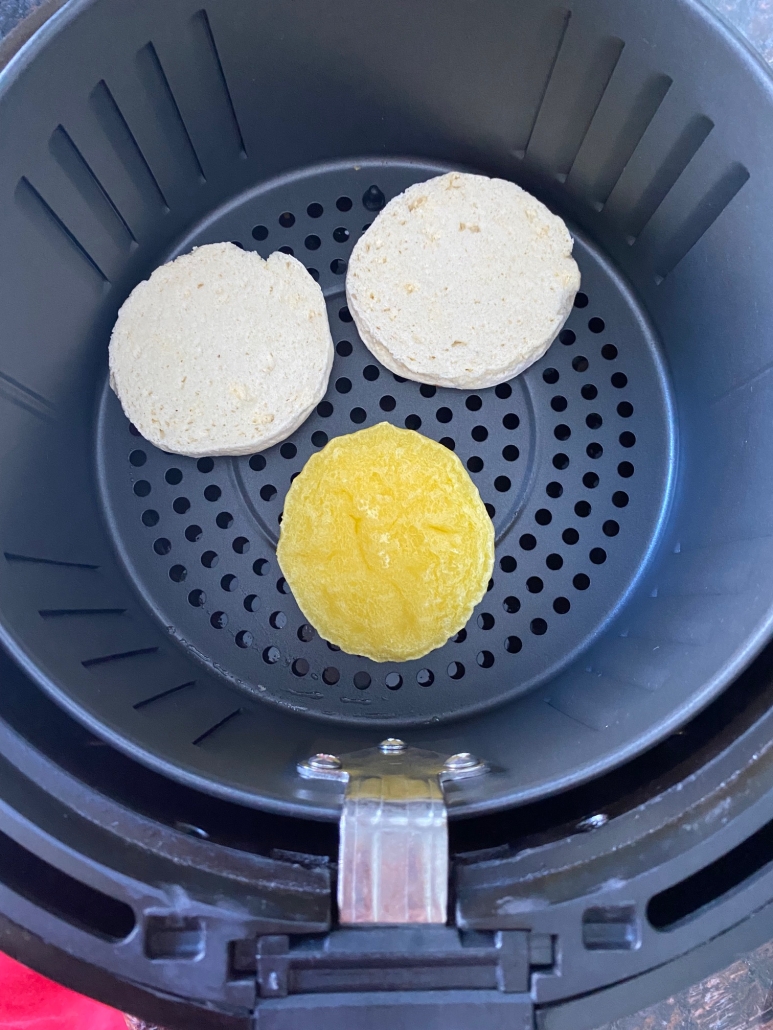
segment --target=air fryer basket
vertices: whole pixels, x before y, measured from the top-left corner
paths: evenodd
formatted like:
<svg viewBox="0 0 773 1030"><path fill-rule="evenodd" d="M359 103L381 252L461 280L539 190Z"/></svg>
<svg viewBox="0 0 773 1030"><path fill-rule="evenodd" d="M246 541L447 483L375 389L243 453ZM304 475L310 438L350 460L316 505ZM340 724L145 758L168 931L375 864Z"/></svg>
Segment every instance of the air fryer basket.
<svg viewBox="0 0 773 1030"><path fill-rule="evenodd" d="M0 78L0 552L0 631L4 645L28 678L96 736L156 773L213 797L285 816L336 819L337 797L295 776L296 761L319 751L343 753L371 746L388 733L442 752L472 751L491 763L491 774L449 796L451 815L470 817L553 796L608 772L668 738L721 694L767 643L773 606L771 326L773 94L767 73L692 0L576 0L569 8L537 0L263 3L250 0L70 0ZM497 530L497 562L491 586L465 632L419 662L383 666L333 650L306 625L275 563L275 544L289 479L329 437L383 420L423 432L455 449L478 483ZM343 282L350 249L387 200L410 185L453 167L514 179L568 220L584 282L567 326L543 360L512 383L477 393L428 389L392 376L364 349L345 306ZM253 458L188 460L158 452L139 437L107 386L107 340L118 309L134 285L162 262L197 245L221 240L266 254L280 247L302 259L324 290L337 350L327 398L289 441Z"/></svg>
<svg viewBox="0 0 773 1030"><path fill-rule="evenodd" d="M653 27L659 14L585 2L570 12L528 3L452 8L438 27L431 6L340 8L314 4L206 9L164 3L147 24L136 4L87 8L100 44L78 60L78 5L47 48L47 83L36 89L34 62L6 98L4 138L14 142L3 162L4 458L0 531L6 563L0 600L6 644L41 684L89 726L158 769L227 796L289 812L334 816L335 803L295 784L293 765L308 753L366 747L385 726L424 746L481 753L497 772L456 804L464 814L539 796L607 769L658 740L714 697L765 641L773 598L766 519L770 453L766 387L766 174L750 174L768 143L743 97L744 118L734 114L720 77L683 73L684 51ZM291 475L326 437L387 418L455 445L480 485L498 531L497 567L492 586L462 639L406 667L384 667L330 651L306 625L280 578L274 553L282 500ZM343 273L350 248L384 201L410 183L459 165L515 178L574 223L584 286L567 329L542 362L509 386L477 393L421 390L380 370L358 340L344 303ZM253 459L188 462L155 451L134 435L106 386L106 338L118 307L132 286L161 261L198 243L226 239L262 251L289 247L321 278L338 350L328 397L289 442ZM695 19L696 50L706 29Z"/></svg>

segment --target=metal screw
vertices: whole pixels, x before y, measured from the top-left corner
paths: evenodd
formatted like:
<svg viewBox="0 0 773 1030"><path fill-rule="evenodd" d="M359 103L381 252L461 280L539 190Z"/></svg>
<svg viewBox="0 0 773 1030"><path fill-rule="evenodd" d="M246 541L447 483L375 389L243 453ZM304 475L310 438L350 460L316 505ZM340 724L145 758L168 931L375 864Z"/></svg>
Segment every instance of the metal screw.
<svg viewBox="0 0 773 1030"><path fill-rule="evenodd" d="M320 771L329 770L337 770L341 768L342 764L341 760L336 756L319 752L308 760L308 764L311 769Z"/></svg>
<svg viewBox="0 0 773 1030"><path fill-rule="evenodd" d="M580 821L577 825L577 829L584 832L588 832L603 827L609 820L609 816L604 813L599 813L590 816Z"/></svg>
<svg viewBox="0 0 773 1030"><path fill-rule="evenodd" d="M385 754L396 754L404 752L407 746L402 740L395 738L388 738L380 743L380 750Z"/></svg>
<svg viewBox="0 0 773 1030"><path fill-rule="evenodd" d="M481 763L477 757L469 753L459 753L448 758L444 764L444 768L450 772L466 772L478 767Z"/></svg>

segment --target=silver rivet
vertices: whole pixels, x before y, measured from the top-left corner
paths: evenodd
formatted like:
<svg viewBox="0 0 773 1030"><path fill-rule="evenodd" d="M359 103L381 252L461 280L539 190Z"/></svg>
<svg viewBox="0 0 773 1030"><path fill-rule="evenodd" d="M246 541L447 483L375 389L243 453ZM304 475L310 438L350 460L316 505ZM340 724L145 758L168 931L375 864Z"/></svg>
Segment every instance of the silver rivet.
<svg viewBox="0 0 773 1030"><path fill-rule="evenodd" d="M604 813L598 813L581 820L577 825L577 829L586 832L603 827L609 820L609 816Z"/></svg>
<svg viewBox="0 0 773 1030"><path fill-rule="evenodd" d="M328 754L319 753L309 759L308 762L309 767L315 770L336 770L341 768L342 764L340 759L336 756Z"/></svg>
<svg viewBox="0 0 773 1030"><path fill-rule="evenodd" d="M468 771L481 765L479 759L470 753L459 753L448 758L444 764L446 770L452 772L459 772Z"/></svg>
<svg viewBox="0 0 773 1030"><path fill-rule="evenodd" d="M380 750L386 754L395 754L403 752L406 750L406 744L402 740L395 738L388 738L380 743Z"/></svg>

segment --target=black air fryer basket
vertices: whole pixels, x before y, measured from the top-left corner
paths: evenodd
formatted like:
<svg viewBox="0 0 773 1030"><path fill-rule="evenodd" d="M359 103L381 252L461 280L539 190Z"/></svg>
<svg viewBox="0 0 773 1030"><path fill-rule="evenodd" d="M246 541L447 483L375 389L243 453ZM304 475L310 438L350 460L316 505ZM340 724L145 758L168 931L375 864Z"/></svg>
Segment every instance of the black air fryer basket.
<svg viewBox="0 0 773 1030"><path fill-rule="evenodd" d="M269 1028L391 1026L588 1028L665 993L773 934L771 694L773 591L773 91L767 70L695 0L571 0L373 0L69 0L0 73L0 663L0 946L83 991L172 1025ZM305 622L275 560L283 500L292 477L330 438L384 420L424 433L456 451L477 483L498 535L494 579L465 631L421 661L381 665L330 648ZM345 304L344 281L350 249L391 196L449 168L515 180L569 222L583 279L571 318L546 357L513 382L475 393L423 387L388 373L362 345ZM337 353L327 397L289 441L253 457L190 460L154 450L127 421L107 383L107 340L121 302L157 265L197 245L225 240L260 253L295 253L324 290ZM310 754L352 754L390 736L444 755L473 751L490 771L447 792L452 858L449 924L424 928L338 929L333 901L340 792L296 772Z"/></svg>

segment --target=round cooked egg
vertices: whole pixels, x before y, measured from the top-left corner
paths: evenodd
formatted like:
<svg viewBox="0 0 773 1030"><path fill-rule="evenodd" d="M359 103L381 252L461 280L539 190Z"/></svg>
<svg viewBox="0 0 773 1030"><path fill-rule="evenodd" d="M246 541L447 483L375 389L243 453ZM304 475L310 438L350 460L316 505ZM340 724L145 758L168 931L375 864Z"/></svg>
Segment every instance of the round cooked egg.
<svg viewBox="0 0 773 1030"><path fill-rule="evenodd" d="M416 659L439 647L464 626L486 591L494 563L494 529L480 496L459 458L443 446L415 432L384 423L332 440L320 453L313 455L290 487L285 503L278 550L278 562L303 614L323 638L347 652L382 662Z"/></svg>

